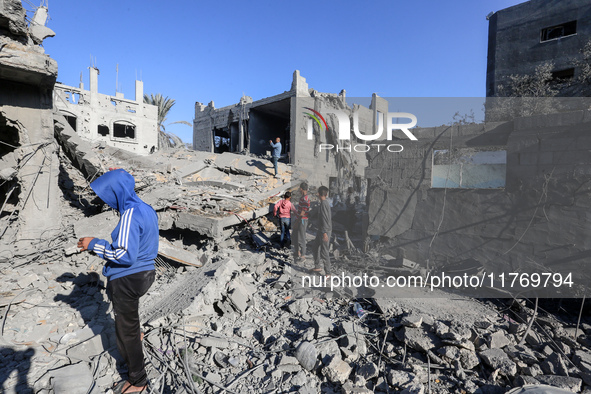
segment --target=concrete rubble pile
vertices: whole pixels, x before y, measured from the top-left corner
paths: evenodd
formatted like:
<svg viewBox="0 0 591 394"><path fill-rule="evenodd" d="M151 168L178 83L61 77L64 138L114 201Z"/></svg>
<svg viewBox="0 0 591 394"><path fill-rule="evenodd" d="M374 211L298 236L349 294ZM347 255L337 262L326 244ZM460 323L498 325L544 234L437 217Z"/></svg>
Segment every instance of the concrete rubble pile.
<svg viewBox="0 0 591 394"><path fill-rule="evenodd" d="M250 157L230 154L215 155L179 150L142 158L65 136L60 126L60 176L62 232L51 249L2 261L0 293L1 335L1 385L6 393L106 393L124 374L115 341L113 315L101 271L103 261L88 253L78 253L73 243L79 236L107 236L119 217L94 205L87 180L112 167L122 167L135 174L138 195L152 204L159 213L162 226L161 241L167 251L157 258L158 279L142 302L144 344L152 392L185 393L233 392L366 393L376 392L433 393L501 393L526 384L542 384L574 392L590 392L591 375L590 325L581 324L575 335L575 326L540 314L529 331L526 324L533 314L527 304L499 305L458 297L452 303L433 298L355 299L356 293L318 291L301 296L296 281L303 266L294 263L289 250L268 245L260 249L252 240L252 231L266 233L271 240L277 229L265 215L276 195L291 186L290 167L282 167L282 179L248 170ZM375 250L365 253L350 245L348 238L339 236L342 246L332 246L337 268L355 261L375 261ZM183 212L196 218L244 217L214 233L180 225ZM359 302L363 309L353 312L352 303ZM98 172L85 174L91 168Z"/></svg>
<svg viewBox="0 0 591 394"><path fill-rule="evenodd" d="M526 323L534 312L523 303L505 307L468 299L457 299L452 303L436 299L359 300L365 311L356 315L351 308L352 299L332 297L329 293L319 292L306 298L294 298L293 283L286 279L297 267L291 265L289 251L276 249L256 250L245 227L219 244L206 242L200 249L204 257L202 267L169 263L158 266L158 280L143 301L144 345L153 392L218 392L223 388L228 392L370 393L377 392L432 393L499 393L527 384L545 384L572 392L588 392L591 375L590 325L582 324L574 338L575 326L540 315L529 332ZM120 367L114 339L113 317L100 274L101 263L98 258L85 253L62 256L59 261L43 261L2 269L2 355L1 364L3 389L9 393L98 393L107 391L119 379ZM171 243L181 246L183 241L171 239Z"/></svg>
<svg viewBox="0 0 591 394"><path fill-rule="evenodd" d="M246 156L225 153L218 155L179 150L141 157L80 140L57 120L56 133L60 148L58 183L62 232L48 248L2 259L0 294L1 336L0 383L5 393L106 393L124 374L115 341L113 315L101 271L103 261L88 253L77 253L75 239L90 235L108 238L119 217L95 205L87 182L110 168L123 167L135 175L138 195L157 209L161 226L161 250L156 262L158 279L142 302L143 339L152 392L181 393L250 392L349 393L393 392L414 393L501 393L524 385L546 385L571 392L591 392L591 325L556 320L550 315L539 314L530 330L527 323L534 314L528 304L499 305L454 296L453 302L403 292L401 298L365 299L347 290L314 289L303 292L297 281L310 265L294 264L290 250L254 244L252 234L261 232L273 241L277 229L265 216L283 191L293 187L290 166L281 166L282 176L277 179L264 171L271 165ZM341 229L331 252L338 270L359 267L393 257L355 247ZM412 273L418 268L404 258L401 267Z"/></svg>

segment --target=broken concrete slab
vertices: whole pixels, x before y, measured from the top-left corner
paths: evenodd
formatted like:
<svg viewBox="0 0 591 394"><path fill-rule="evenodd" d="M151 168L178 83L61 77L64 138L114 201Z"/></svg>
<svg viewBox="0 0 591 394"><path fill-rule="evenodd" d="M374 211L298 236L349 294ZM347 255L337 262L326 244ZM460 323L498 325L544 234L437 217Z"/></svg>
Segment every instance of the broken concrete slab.
<svg viewBox="0 0 591 394"><path fill-rule="evenodd" d="M505 352L500 349L496 348L494 349L490 349L480 352L479 355L482 359L485 364L494 369L499 369L501 373L505 375L510 377L514 376L517 372L517 368L516 364L512 361L510 359Z"/></svg>
<svg viewBox="0 0 591 394"><path fill-rule="evenodd" d="M178 247L172 244L162 237L160 237L159 241L158 250L158 254L167 258L182 264L189 265L197 267L201 267L203 264L199 257L192 253Z"/></svg>
<svg viewBox="0 0 591 394"><path fill-rule="evenodd" d="M80 362L78 363L62 367L48 372L51 377L52 387L55 394L83 394L87 393L93 383L93 377L88 365L84 362Z"/></svg>
<svg viewBox="0 0 591 394"><path fill-rule="evenodd" d="M87 340L76 345L72 346L66 350L66 354L74 360L80 360L88 362L93 358L100 354L110 347L109 339L107 335L102 335L98 334Z"/></svg>
<svg viewBox="0 0 591 394"><path fill-rule="evenodd" d="M489 348L503 348L511 344L512 343L511 339L506 336L503 330L498 330L489 335L487 339L488 339L488 344Z"/></svg>
<svg viewBox="0 0 591 394"><path fill-rule="evenodd" d="M316 329L316 339L322 338L326 336L328 336L329 332L333 327L333 323L331 319L327 317L320 315L319 316L315 316L313 322L314 326Z"/></svg>
<svg viewBox="0 0 591 394"><path fill-rule="evenodd" d="M573 357L573 361L581 370L582 371L587 373L591 373L591 352L590 352L586 350L575 350Z"/></svg>
<svg viewBox="0 0 591 394"><path fill-rule="evenodd" d="M412 373L404 371L396 370L391 370L387 375L388 381L390 385L397 388L402 389L416 380L416 375Z"/></svg>
<svg viewBox="0 0 591 394"><path fill-rule="evenodd" d="M562 357L557 353L553 353L544 360L540 365L541 368L545 375L554 375L567 376L569 375L567 366L565 362Z"/></svg>
<svg viewBox="0 0 591 394"><path fill-rule="evenodd" d="M437 347L441 344L441 340L434 334L429 332L424 331L422 328L417 328L403 327L402 329L396 332L396 336L400 341L405 343L412 348L419 351L426 352L433 349Z"/></svg>
<svg viewBox="0 0 591 394"><path fill-rule="evenodd" d="M549 375L540 375L535 378L541 383L554 387L570 391L576 393L580 392L582 387L582 381L580 378L563 376Z"/></svg>
<svg viewBox="0 0 591 394"><path fill-rule="evenodd" d="M329 364L322 369L323 375L326 376L329 381L343 384L347 381L352 371L352 367L348 363L344 361L339 357L334 357Z"/></svg>
<svg viewBox="0 0 591 394"><path fill-rule="evenodd" d="M189 162L186 166L181 167L177 172L177 173L180 178L184 178L195 174L208 167L208 166L205 162L201 160L196 160L198 161L193 161Z"/></svg>
<svg viewBox="0 0 591 394"><path fill-rule="evenodd" d="M372 362L368 362L360 366L357 371L357 374L362 377L366 380L369 380L374 378L378 376L379 372L379 368L376 364Z"/></svg>

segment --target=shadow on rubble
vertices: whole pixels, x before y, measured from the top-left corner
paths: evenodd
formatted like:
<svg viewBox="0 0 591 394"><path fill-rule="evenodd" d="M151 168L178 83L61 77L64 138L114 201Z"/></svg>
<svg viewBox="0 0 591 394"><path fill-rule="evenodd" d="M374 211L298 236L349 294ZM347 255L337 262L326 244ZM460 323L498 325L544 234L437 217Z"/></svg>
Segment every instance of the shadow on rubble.
<svg viewBox="0 0 591 394"><path fill-rule="evenodd" d="M251 159L252 160L247 160L246 162L248 166L255 167L263 172L265 172L270 175L273 176L275 175L273 166L271 161L269 159L268 163L272 164L269 167L266 162L262 162L261 160L257 160Z"/></svg>
<svg viewBox="0 0 591 394"><path fill-rule="evenodd" d="M110 302L105 301L103 294L106 290L98 273L94 272L82 273L76 276L69 272L63 274L56 279L57 282L72 282L74 287L69 295L58 294L54 297L54 301L61 301L78 310L86 326L71 336L79 342L69 347L66 353L82 359L95 356L106 350L113 359L117 360L117 369L120 374L126 372L121 367L123 360L117 349L114 330L115 324L109 312Z"/></svg>
<svg viewBox="0 0 591 394"><path fill-rule="evenodd" d="M5 392L4 391L9 392L8 388L4 387L5 383L13 372L13 371L17 371L17 384L13 386L15 391L13 392L22 393L34 393L33 388L28 386L27 378L31 365L31 360L35 353L35 348L27 348L26 350L18 351L11 348L4 348L0 347L0 355L2 356L2 360L0 363L0 392Z"/></svg>

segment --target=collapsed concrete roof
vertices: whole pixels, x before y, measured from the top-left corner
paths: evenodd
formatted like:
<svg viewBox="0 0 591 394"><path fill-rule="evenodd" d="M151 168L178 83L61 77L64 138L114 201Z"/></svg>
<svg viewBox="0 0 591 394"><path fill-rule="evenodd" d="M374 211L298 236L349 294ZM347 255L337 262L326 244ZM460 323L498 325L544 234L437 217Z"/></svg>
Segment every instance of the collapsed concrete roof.
<svg viewBox="0 0 591 394"><path fill-rule="evenodd" d="M1 50L0 63L0 80L24 83L29 85L42 86L51 88L56 81L57 73L57 62L44 53L43 48L35 44L31 37L25 21L25 12L20 0L5 0L0 5L0 46Z"/></svg>
<svg viewBox="0 0 591 394"><path fill-rule="evenodd" d="M221 239L225 228L268 214L270 210L270 204L279 199L283 192L295 186L292 176L292 166L281 164L279 177L273 177L271 162L253 157L229 153L217 154L185 150L167 151L163 150L149 156L142 156L110 147L100 142L93 143L79 137L63 118L56 122L57 136L65 151L87 176L93 179L105 172L110 168L124 168L135 176L139 196L159 212L160 229L188 229L216 239Z"/></svg>

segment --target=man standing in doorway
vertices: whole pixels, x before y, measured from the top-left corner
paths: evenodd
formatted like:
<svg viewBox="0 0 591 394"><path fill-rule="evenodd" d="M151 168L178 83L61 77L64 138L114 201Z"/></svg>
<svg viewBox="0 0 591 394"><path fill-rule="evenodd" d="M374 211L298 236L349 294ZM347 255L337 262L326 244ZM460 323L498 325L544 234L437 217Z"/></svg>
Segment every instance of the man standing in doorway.
<svg viewBox="0 0 591 394"><path fill-rule="evenodd" d="M278 161L281 155L282 146L280 142L280 138L278 137L277 137L274 144L272 140L269 141L270 145L273 149L272 154L272 160L274 167L275 173L275 177L278 177Z"/></svg>

